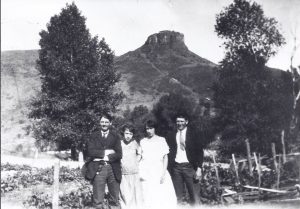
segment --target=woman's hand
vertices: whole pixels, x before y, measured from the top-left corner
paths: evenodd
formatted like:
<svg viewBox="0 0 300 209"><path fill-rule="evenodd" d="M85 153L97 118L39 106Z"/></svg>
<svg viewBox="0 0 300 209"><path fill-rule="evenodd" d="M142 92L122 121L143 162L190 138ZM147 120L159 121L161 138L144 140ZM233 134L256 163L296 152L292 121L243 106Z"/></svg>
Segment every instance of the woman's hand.
<svg viewBox="0 0 300 209"><path fill-rule="evenodd" d="M160 179L160 184L163 184L165 180L165 174L164 172Z"/></svg>

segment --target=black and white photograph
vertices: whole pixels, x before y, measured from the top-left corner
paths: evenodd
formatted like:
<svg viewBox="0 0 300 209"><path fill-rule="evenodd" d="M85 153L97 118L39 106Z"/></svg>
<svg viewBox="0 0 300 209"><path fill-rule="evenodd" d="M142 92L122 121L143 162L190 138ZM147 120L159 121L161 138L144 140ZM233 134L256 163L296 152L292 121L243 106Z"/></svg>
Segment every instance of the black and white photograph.
<svg viewBox="0 0 300 209"><path fill-rule="evenodd" d="M196 209L295 209L300 206L300 0L1 0L1 208L6 209Z"/></svg>

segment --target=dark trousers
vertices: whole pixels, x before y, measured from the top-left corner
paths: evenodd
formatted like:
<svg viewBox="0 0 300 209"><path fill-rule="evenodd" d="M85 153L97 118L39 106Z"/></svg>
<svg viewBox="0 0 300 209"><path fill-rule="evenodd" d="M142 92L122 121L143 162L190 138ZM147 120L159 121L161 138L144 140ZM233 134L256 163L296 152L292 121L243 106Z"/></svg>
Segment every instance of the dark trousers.
<svg viewBox="0 0 300 209"><path fill-rule="evenodd" d="M107 184L110 195L112 200L110 204L111 204L111 208L120 208L119 199L120 186L119 182L116 181L112 168L110 164L106 164L108 165L103 165L98 173L95 177L92 184L93 184L93 203L95 207L95 208L100 209L104 208L104 204L105 186Z"/></svg>
<svg viewBox="0 0 300 209"><path fill-rule="evenodd" d="M182 204L184 202L185 196L185 188L186 188L189 195L190 205L194 205L199 202L199 195L197 191L199 191L199 185L195 183L194 184L194 179L195 171L191 164L189 163L176 163L175 161L175 164L172 170L172 179L174 186L177 198L178 204Z"/></svg>

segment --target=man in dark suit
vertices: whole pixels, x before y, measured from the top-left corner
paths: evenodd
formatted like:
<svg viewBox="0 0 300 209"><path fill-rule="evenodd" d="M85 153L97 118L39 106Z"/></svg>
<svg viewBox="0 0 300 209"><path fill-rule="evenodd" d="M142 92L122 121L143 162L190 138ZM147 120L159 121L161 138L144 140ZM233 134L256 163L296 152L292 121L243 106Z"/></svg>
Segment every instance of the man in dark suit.
<svg viewBox="0 0 300 209"><path fill-rule="evenodd" d="M199 187L196 183L201 178L202 174L203 152L203 147L201 143L200 139L197 133L191 127L187 127L189 122L187 116L182 114L176 116L176 122L177 130L169 133L167 137L167 140L170 150L168 157L169 157L169 163L168 168L172 178L177 198L178 204L182 204L184 200L185 194L185 186L189 194L190 202L193 205L199 202L199 195L195 192L199 190Z"/></svg>
<svg viewBox="0 0 300 209"><path fill-rule="evenodd" d="M111 208L120 208L119 199L120 186L121 176L121 168L120 161L122 157L122 151L120 138L118 134L110 130L112 117L110 115L106 114L101 116L100 122L100 126L101 130L96 132L91 135L87 143L87 170L86 177L91 180L93 187L93 203L96 208L103 208L104 206L105 185L107 184L109 192L112 198Z"/></svg>

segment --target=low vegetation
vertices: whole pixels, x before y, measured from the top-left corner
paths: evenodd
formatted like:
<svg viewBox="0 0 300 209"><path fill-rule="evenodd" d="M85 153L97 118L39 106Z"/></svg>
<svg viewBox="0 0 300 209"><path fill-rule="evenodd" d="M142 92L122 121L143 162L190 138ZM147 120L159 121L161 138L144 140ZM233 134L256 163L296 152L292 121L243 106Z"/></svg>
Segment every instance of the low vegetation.
<svg viewBox="0 0 300 209"><path fill-rule="evenodd" d="M203 178L198 182L200 185L199 198L203 204L214 205L223 203L222 195L226 193L225 189L237 192L246 192L250 190L242 186L245 185L250 185L254 186L258 185L258 175L257 170L254 169L253 176L249 175L248 168L246 167L239 169L239 179L240 183L237 183L237 179L235 175L235 171L231 166L226 168L219 165L216 166L210 163L205 163L203 170ZM53 168L42 169L25 166L6 164L2 164L1 167L1 172L15 172L11 175L1 179L1 197L5 197L8 193L12 193L18 190L26 188L32 188L39 184L45 185L42 187L52 187L53 183ZM66 188L59 191L59 203L62 208L83 208L91 206L92 190L90 183L85 180L81 175L79 168L73 169L65 167L61 167L59 176L60 188ZM52 208L52 190L46 190L46 189L41 192L36 192L32 190L29 195L23 197L23 203L25 207L44 208ZM276 188L277 177L276 173L272 170L272 164L270 160L262 173L261 178L261 187L266 188ZM299 183L297 176L299 176L299 170L298 172L294 170L288 165L281 168L281 186L292 185ZM232 200L237 203L241 201L240 197L233 195ZM268 199L266 194L262 191L260 200ZM108 192L105 197L106 203L109 203L110 199ZM219 182L216 173L216 167L218 170ZM186 200L188 203L188 194Z"/></svg>

